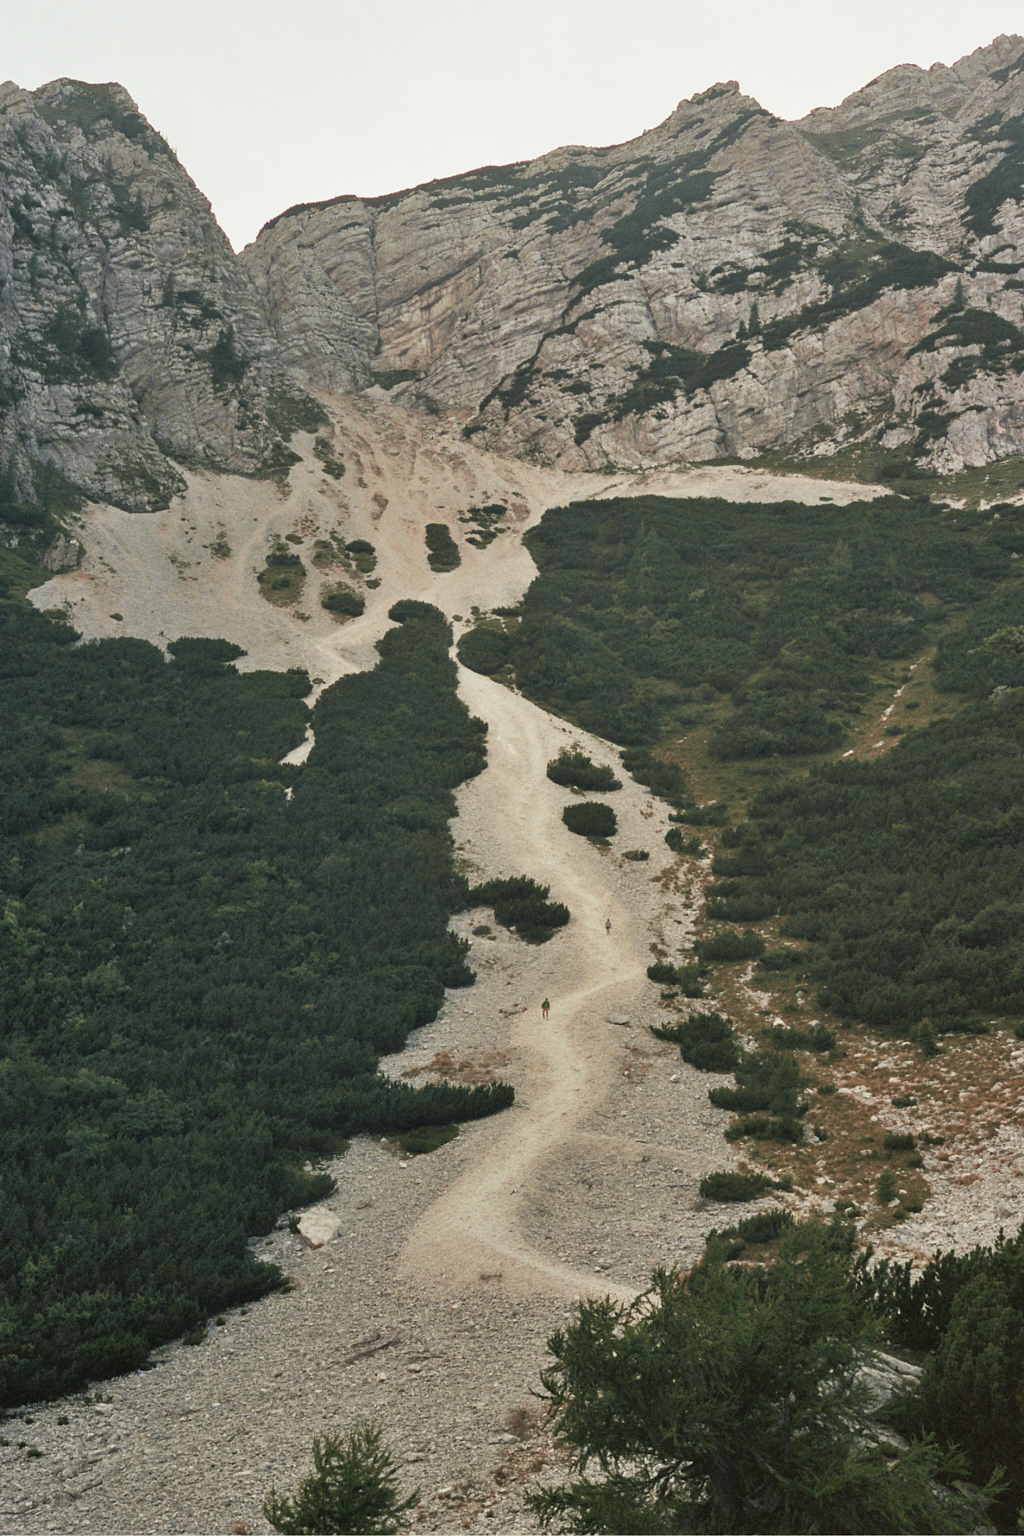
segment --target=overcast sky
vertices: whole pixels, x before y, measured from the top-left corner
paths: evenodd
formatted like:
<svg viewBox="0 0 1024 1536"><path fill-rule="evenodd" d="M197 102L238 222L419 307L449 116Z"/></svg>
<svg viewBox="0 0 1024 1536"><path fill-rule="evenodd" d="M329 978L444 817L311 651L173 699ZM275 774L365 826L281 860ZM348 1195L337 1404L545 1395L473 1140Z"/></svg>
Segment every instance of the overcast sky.
<svg viewBox="0 0 1024 1536"><path fill-rule="evenodd" d="M1022 0L857 0L838 6L818 0L528 0L496 5L483 0L75 0L4 1L0 74L30 89L59 76L123 83L205 192L236 249L254 237L263 222L291 204L349 193L374 196L478 166L533 157L565 143L601 145L627 140L664 119L681 99L728 78L780 117L797 118L816 106L832 105L896 63L949 64L1004 32L1024 31Z"/></svg>

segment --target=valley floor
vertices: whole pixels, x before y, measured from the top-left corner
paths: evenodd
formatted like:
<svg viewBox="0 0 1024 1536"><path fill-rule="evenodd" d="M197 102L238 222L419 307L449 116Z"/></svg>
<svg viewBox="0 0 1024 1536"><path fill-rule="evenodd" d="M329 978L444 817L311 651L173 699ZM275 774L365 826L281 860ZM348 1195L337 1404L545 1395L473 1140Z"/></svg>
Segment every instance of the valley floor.
<svg viewBox="0 0 1024 1536"><path fill-rule="evenodd" d="M607 745L572 729L497 682L463 671L459 687L472 712L488 721L488 770L461 789L454 838L473 878L521 872L547 884L573 917L548 945L530 948L477 911L455 924L471 940L475 987L450 993L441 1015L382 1069L421 1081L440 1071L464 1081L511 1080L518 1096L511 1111L470 1125L434 1155L412 1159L365 1137L330 1166L338 1187L326 1205L341 1223L336 1237L314 1249L284 1227L255 1246L294 1277L294 1290L225 1317L201 1346L161 1349L158 1369L106 1383L93 1396L44 1405L5 1426L0 1528L21 1532L266 1531L260 1504L271 1485L289 1492L309 1466L312 1435L369 1414L380 1419L406 1484L423 1492L414 1529L532 1529L521 1500L531 1481L558 1471L534 1398L547 1338L584 1294L633 1297L656 1265L694 1262L708 1230L732 1218L697 1199L700 1175L738 1160L721 1133L730 1116L707 1103L708 1080L651 1035L660 990L645 979L652 941L676 951L700 900L701 866L668 853L666 807L629 778L614 800L620 831L608 850L571 835L559 819L569 794L545 779L545 763L575 740L599 762L615 762ZM448 442L436 426L366 402L330 399L345 479L328 482L307 443L286 497L273 485L192 476L189 497L166 513L134 518L106 509L89 515L86 563L33 594L40 607L66 606L86 638L121 632L165 642L181 634L218 634L247 647L245 666L305 666L323 683L370 664L390 606L402 596L434 602L456 621L520 598L534 571L520 534L550 506L589 494L714 494L736 499L862 499L865 488L720 470L570 479ZM297 611L271 607L255 586L271 535L326 539L333 529L374 543L379 561L363 617L339 626L313 596ZM1012 1170L1001 1167L992 1188L958 1184L962 1167L928 1173L935 1192L916 1228L890 1238L912 1253L933 1229L945 1246L985 1239ZM515 528L481 551L462 546L463 564L450 575L429 572L422 538L425 521L446 521L457 534L460 509L499 501L513 509ZM648 850L647 862L623 859L630 849Z"/></svg>

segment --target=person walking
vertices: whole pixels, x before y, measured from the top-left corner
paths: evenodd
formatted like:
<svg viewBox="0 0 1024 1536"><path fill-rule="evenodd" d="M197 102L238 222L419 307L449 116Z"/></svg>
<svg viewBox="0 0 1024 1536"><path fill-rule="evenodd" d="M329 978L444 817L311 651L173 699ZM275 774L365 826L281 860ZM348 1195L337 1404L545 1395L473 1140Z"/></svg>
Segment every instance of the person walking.
<svg viewBox="0 0 1024 1536"><path fill-rule="evenodd" d="M607 917L605 925L606 933L610 935L611 929L611 921L610 917Z"/></svg>
<svg viewBox="0 0 1024 1536"><path fill-rule="evenodd" d="M550 1005L549 1001L546 997L543 1001L541 1006L543 1019L548 1020L549 1012Z"/></svg>

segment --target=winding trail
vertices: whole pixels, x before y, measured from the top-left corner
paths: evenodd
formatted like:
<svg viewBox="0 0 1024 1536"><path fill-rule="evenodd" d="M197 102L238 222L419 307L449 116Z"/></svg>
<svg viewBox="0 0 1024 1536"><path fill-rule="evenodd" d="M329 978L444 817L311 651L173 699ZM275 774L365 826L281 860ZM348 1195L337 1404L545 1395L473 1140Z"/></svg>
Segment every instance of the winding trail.
<svg viewBox="0 0 1024 1536"><path fill-rule="evenodd" d="M578 1124L605 1098L615 1067L616 1050L604 1018L609 1012L627 1007L645 980L645 954L630 914L601 872L590 844L566 831L558 817L562 798L546 778L546 764L566 742L562 728L537 706L489 679L461 669L460 692L473 713L488 722L488 767L476 790L487 802L491 827L506 849L509 868L526 869L571 908L571 925L553 942L563 946L561 972L587 978L580 984L552 994L552 1019L543 1022L537 997L515 1022L511 1042L525 1059L530 1087L526 1103L500 1119L500 1135L481 1159L419 1219L404 1248L398 1271L452 1291L476 1283L483 1274L500 1270L507 1289L573 1296L590 1292L630 1299L635 1292L553 1261L526 1243L517 1226L517 1209L534 1169L562 1143L567 1147Z"/></svg>

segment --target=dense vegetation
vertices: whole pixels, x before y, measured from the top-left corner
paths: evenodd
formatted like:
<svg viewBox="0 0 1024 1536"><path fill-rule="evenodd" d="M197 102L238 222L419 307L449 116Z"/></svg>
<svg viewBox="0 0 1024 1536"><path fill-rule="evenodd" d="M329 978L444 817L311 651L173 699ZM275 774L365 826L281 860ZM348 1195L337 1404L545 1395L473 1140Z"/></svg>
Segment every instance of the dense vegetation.
<svg viewBox="0 0 1024 1536"><path fill-rule="evenodd" d="M168 662L152 645L126 639L75 647L73 631L11 601L0 601L0 715L3 719L0 863L0 1404L48 1396L143 1362L151 1348L223 1307L267 1292L281 1277L247 1251L246 1236L266 1230L283 1210L326 1193L327 1179L301 1173L303 1160L362 1130L404 1129L486 1113L511 1101L511 1088L412 1087L377 1076L377 1060L437 1013L445 988L473 981L447 919L460 898L448 825L455 786L484 766L483 728L456 698L449 627L437 611L417 602L397 604L374 672L348 677L322 693L313 715L317 743L302 769L278 762L303 737L306 674L236 673L238 649L221 641L179 640Z"/></svg>
<svg viewBox="0 0 1024 1536"><path fill-rule="evenodd" d="M500 644L525 692L583 724L620 740L652 742L699 720L708 721L710 752L724 762L821 754L838 746L866 700L880 666L919 655L932 637L938 640L933 676L939 688L964 705L954 717L911 732L881 761L821 765L806 779L781 779L753 802L749 821L720 834L707 915L731 925L781 916L784 933L816 943L802 961L819 983L819 1004L893 1032L983 1027L982 1012L1024 1013L1024 816L1024 589L1016 578L1024 542L1024 510L1008 505L976 515L895 499L841 508L640 499L556 508L527 537L540 570L522 605L520 624L501 633ZM726 822L725 806L696 809L681 770L639 744L624 753L623 766L679 805L675 820L699 824ZM757 956L765 948L759 935L721 926L699 943L701 963ZM668 840L676 851L700 853L700 842L674 826Z"/></svg>
<svg viewBox="0 0 1024 1536"><path fill-rule="evenodd" d="M872 1431L869 1394L857 1374L872 1345L872 1327L849 1281L850 1228L780 1225L779 1257L769 1267L731 1268L722 1263L722 1242L709 1243L706 1259L688 1275L656 1271L650 1291L627 1307L607 1299L583 1302L575 1320L548 1340L553 1362L541 1375L559 1436L570 1448L572 1480L542 1490L529 1500L545 1524L581 1532L970 1531L983 1521L984 1498L970 1499L955 1485L963 1464L924 1436L897 1451L884 1453Z"/></svg>
<svg viewBox="0 0 1024 1536"><path fill-rule="evenodd" d="M717 726L713 747L725 761L820 753L840 743L880 660L910 658L945 619L950 605L976 603L1014 573L1011 555L1024 541L1021 509L1005 509L997 522L989 514L948 513L896 498L844 507L636 498L554 508L525 538L540 571L523 601L521 625L481 640L481 670L495 671L510 661L519 685L532 697L600 734L625 743L653 743L666 730L693 723L697 711L728 696L730 707ZM478 665L472 643L463 642L459 656L467 666Z"/></svg>
<svg viewBox="0 0 1024 1536"><path fill-rule="evenodd" d="M549 889L526 877L515 876L492 879L474 887L466 886L455 910L464 910L477 906L490 906L498 923L514 931L528 943L537 944L547 942L559 928L566 926L570 919L569 908L562 903L548 901Z"/></svg>
<svg viewBox="0 0 1024 1536"><path fill-rule="evenodd" d="M939 1253L915 1275L910 1264L884 1260L871 1267L870 1252L858 1256L853 1278L857 1292L870 1301L895 1345L929 1351L920 1388L898 1404L894 1417L903 1432L933 1434L945 1445L957 1447L966 1455L971 1477L981 1484L1000 1469L1005 1485L995 1507L1000 1529L1013 1529L1024 1504L1024 1329L1024 1225L1012 1239L1000 1235L993 1249L977 1247L965 1254Z"/></svg>
<svg viewBox="0 0 1024 1536"><path fill-rule="evenodd" d="M983 1012L1024 1013L1024 908L1020 895L1024 878L1024 672L1018 647L1024 634L1024 593L1015 585L976 609L959 631L943 640L935 662L940 685L974 697L956 716L907 736L880 762L836 764L818 769L806 780L766 790L752 805L749 822L736 831L745 862L714 898L719 916L736 917L759 905L783 912L783 931L818 942L803 958L820 985L820 1003L883 1030L908 1033L928 1019L935 1028L984 1029Z"/></svg>

